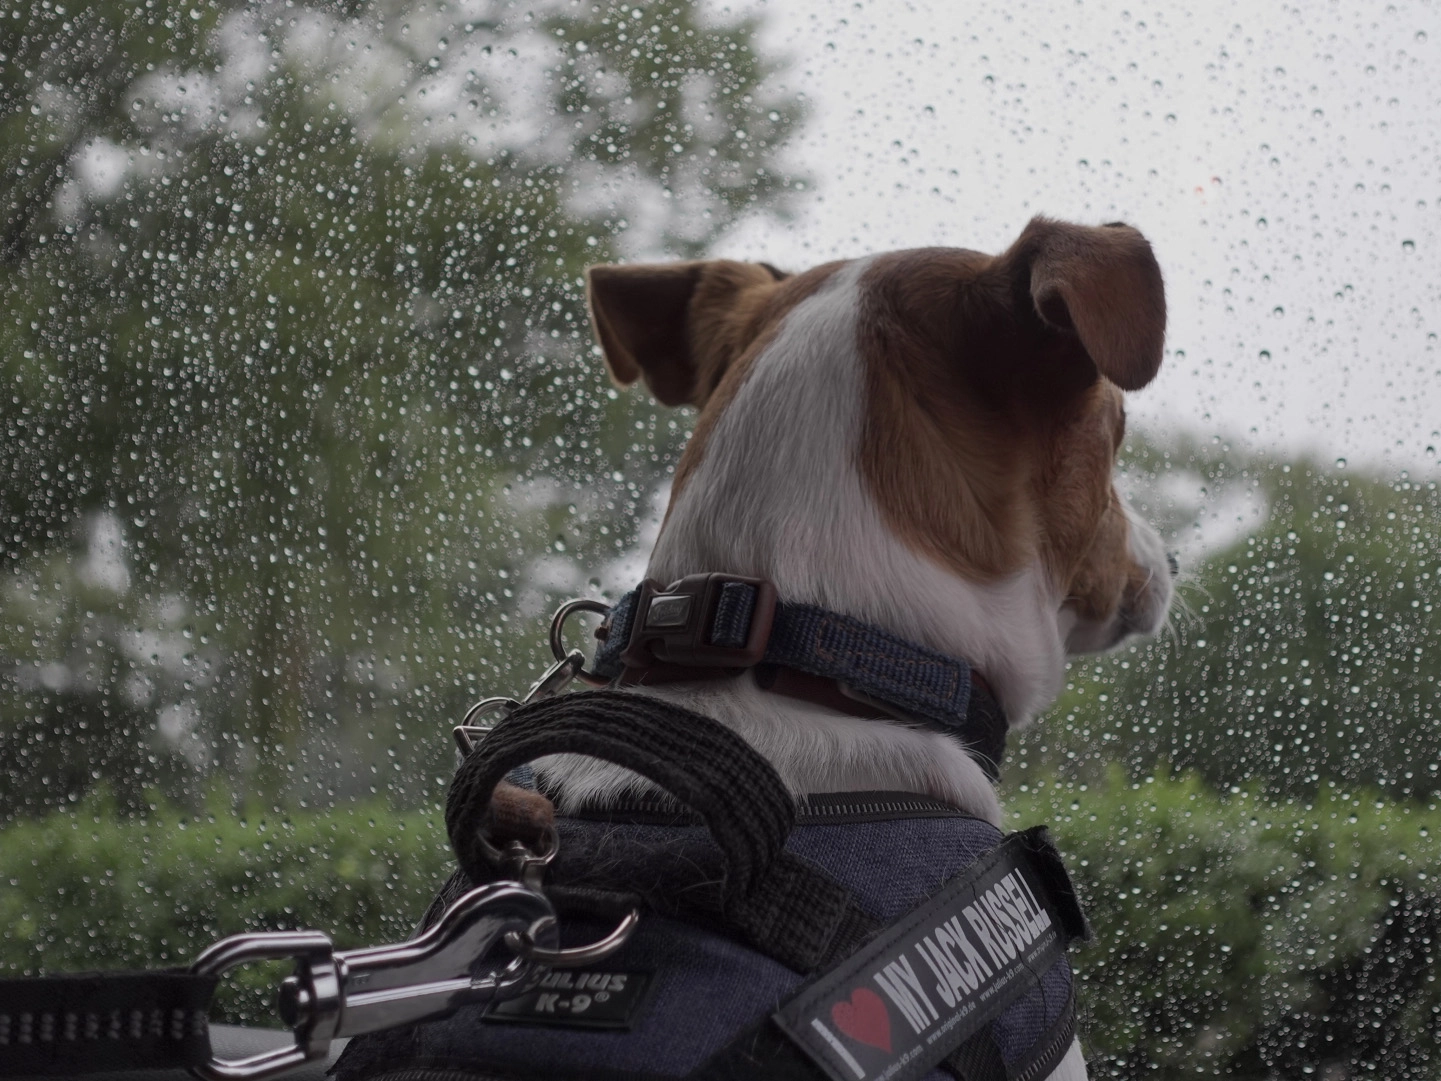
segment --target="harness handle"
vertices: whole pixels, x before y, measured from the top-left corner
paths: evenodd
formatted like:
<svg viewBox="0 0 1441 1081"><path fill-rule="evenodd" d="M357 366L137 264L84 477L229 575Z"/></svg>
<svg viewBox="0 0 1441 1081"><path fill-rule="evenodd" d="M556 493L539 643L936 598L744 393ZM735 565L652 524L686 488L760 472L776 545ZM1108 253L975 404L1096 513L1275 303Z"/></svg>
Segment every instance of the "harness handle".
<svg viewBox="0 0 1441 1081"><path fill-rule="evenodd" d="M505 775L515 767L554 754L581 754L623 766L652 782L702 818L720 852L725 873L720 893L723 914L731 927L790 967L809 972L828 956L831 946L855 918L851 894L813 864L783 849L796 818L796 804L773 767L736 733L708 717L644 695L609 691L593 691L537 701L519 708L494 727L457 769L447 799L446 826L460 866L474 882L491 877L485 832L492 796ZM807 920L794 919L797 898L804 898Z"/></svg>

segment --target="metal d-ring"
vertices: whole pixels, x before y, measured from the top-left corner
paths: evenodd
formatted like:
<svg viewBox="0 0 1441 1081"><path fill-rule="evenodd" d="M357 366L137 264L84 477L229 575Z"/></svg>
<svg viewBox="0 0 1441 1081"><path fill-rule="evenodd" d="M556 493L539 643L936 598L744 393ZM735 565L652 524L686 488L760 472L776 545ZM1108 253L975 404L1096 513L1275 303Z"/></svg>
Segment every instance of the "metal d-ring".
<svg viewBox="0 0 1441 1081"><path fill-rule="evenodd" d="M503 708L509 712L519 708L523 704L514 699L506 697L491 697L482 700L470 708L460 723L453 730L453 736L462 754L467 756L474 747L476 740L488 731L488 726L482 726L475 723L486 714Z"/></svg>
<svg viewBox="0 0 1441 1081"><path fill-rule="evenodd" d="M568 652L565 647L562 634L565 622L575 612L590 612L604 617L610 615L611 607L603 602L586 598L568 601L559 607L552 618L549 636L550 646L557 661L562 661L567 658ZM611 680L581 668L574 676L591 687L606 687Z"/></svg>
<svg viewBox="0 0 1441 1081"><path fill-rule="evenodd" d="M535 939L555 922L553 917L541 917L525 932L509 931L504 937L505 945L521 960L555 968L570 968L585 967L607 958L627 942L639 922L640 914L639 909L632 909L608 936L585 946L562 949L549 949L536 945Z"/></svg>

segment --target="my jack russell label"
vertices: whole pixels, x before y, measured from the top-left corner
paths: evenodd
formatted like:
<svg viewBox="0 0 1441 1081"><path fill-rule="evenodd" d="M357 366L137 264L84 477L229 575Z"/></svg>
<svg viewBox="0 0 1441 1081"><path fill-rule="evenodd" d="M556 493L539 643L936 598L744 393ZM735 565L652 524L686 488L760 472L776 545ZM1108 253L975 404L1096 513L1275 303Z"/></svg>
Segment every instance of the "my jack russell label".
<svg viewBox="0 0 1441 1081"><path fill-rule="evenodd" d="M1044 972L1065 952L1065 938L1047 906L1041 901L1038 881L1018 846L1006 843L943 888L926 903L783 1006L773 1017L782 1030L834 1081L908 1081L923 1076L1035 984L1027 977Z"/></svg>

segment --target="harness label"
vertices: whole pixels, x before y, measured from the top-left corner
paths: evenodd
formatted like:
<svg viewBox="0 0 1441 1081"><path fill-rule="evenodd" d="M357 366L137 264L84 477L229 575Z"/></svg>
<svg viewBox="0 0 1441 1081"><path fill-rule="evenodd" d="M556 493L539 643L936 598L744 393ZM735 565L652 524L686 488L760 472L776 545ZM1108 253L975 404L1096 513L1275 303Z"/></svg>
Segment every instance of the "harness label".
<svg viewBox="0 0 1441 1081"><path fill-rule="evenodd" d="M534 990L522 996L493 1004L483 1015L485 1020L508 1023L526 1023L590 1029L629 1030L633 1024L651 981L651 972L639 971L554 970L544 976Z"/></svg>
<svg viewBox="0 0 1441 1081"><path fill-rule="evenodd" d="M1065 952L1066 939L1051 910L1040 899L1044 892L1019 845L1007 842L952 880L924 904L885 930L862 950L815 981L772 1016L779 1026L833 1081L911 1081L924 1075L1036 984L1036 980Z"/></svg>

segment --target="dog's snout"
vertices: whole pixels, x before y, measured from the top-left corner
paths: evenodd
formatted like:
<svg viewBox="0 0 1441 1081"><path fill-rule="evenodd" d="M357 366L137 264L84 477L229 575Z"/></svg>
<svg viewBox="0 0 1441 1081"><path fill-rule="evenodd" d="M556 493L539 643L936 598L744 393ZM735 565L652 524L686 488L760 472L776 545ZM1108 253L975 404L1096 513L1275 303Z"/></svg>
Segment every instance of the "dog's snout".
<svg viewBox="0 0 1441 1081"><path fill-rule="evenodd" d="M1170 575L1174 579L1179 576L1180 567L1177 555L1173 552L1167 552L1165 556Z"/></svg>

